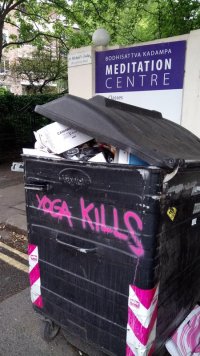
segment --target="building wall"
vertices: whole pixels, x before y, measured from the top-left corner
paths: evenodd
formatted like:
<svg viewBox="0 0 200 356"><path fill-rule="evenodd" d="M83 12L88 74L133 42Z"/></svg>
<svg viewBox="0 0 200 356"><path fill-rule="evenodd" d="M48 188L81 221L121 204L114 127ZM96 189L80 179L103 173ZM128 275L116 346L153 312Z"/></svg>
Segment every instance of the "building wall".
<svg viewBox="0 0 200 356"><path fill-rule="evenodd" d="M5 48L3 52L2 62L7 61L9 62L9 68L19 57L29 56L33 49L33 46L29 45L24 45L19 48L16 47ZM17 78L12 74L10 70L7 71L3 73L0 73L0 86L3 86L7 88L13 93L18 95L22 94L22 90L21 79ZM18 33L17 29L13 26L9 24L5 24L4 29L4 33L8 41L9 41L9 36L12 35L16 35L17 37Z"/></svg>
<svg viewBox="0 0 200 356"><path fill-rule="evenodd" d="M184 90L183 94L182 117L181 125L193 132L196 136L200 137L200 30L196 30L191 32L188 39L187 48L187 53L185 69Z"/></svg>

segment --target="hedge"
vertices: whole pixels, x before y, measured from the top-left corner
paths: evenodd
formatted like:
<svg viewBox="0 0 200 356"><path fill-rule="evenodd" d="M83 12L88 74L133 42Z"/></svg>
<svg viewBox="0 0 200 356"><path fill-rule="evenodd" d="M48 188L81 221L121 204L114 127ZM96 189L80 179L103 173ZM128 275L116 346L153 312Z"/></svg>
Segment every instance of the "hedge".
<svg viewBox="0 0 200 356"><path fill-rule="evenodd" d="M49 120L34 112L35 106L43 104L53 100L59 97L59 95L48 94L28 95L17 96L10 93L4 95L0 95L0 153L10 148L28 146L32 147L34 139L33 131L37 130L50 122Z"/></svg>

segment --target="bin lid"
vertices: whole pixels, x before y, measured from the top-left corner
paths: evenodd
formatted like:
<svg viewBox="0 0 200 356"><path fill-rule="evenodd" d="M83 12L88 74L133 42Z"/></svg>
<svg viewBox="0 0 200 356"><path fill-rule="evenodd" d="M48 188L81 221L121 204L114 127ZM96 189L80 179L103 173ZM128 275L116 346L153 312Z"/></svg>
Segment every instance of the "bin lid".
<svg viewBox="0 0 200 356"><path fill-rule="evenodd" d="M88 100L72 95L65 95L57 99L42 105L37 105L35 109L36 112L50 119L60 123L66 126L72 127L82 132L87 134L101 142L109 143L121 149L126 150L137 156L151 165L166 168L173 168L179 165L200 165L200 139L189 131L177 124L169 120L162 118L161 113L130 105L106 98L99 95Z"/></svg>

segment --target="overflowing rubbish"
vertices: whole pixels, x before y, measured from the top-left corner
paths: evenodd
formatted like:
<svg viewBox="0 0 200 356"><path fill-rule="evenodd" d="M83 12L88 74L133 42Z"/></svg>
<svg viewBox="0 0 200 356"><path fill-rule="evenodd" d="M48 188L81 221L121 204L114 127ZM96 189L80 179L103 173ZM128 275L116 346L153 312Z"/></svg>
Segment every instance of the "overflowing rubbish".
<svg viewBox="0 0 200 356"><path fill-rule="evenodd" d="M143 165L144 166L148 165L147 162L144 161L140 159L136 156L126 151L122 150L117 150L116 156L115 158L115 162L119 164L139 165Z"/></svg>
<svg viewBox="0 0 200 356"><path fill-rule="evenodd" d="M45 148L49 152L57 154L61 154L65 151L69 150L91 140L91 137L82 133L81 133L74 129L65 126L56 122L54 122L42 128L34 133L36 140L36 148L42 149Z"/></svg>
<svg viewBox="0 0 200 356"><path fill-rule="evenodd" d="M97 156L97 160L100 156L99 157L100 153L102 158L104 162L112 163L114 159L114 155L115 149L113 146L111 146L101 143L96 142L95 140L91 140L84 144L69 150L63 152L63 157L68 159L84 161L88 161ZM92 160L95 161L95 159Z"/></svg>
<svg viewBox="0 0 200 356"><path fill-rule="evenodd" d="M36 156L71 160L75 161L103 163L113 163L135 165L147 165L147 163L130 153L117 148L110 144L102 142L98 142L96 139L91 137L72 128L66 126L57 122L54 122L40 129L34 133L36 141L34 149L23 149L23 154Z"/></svg>

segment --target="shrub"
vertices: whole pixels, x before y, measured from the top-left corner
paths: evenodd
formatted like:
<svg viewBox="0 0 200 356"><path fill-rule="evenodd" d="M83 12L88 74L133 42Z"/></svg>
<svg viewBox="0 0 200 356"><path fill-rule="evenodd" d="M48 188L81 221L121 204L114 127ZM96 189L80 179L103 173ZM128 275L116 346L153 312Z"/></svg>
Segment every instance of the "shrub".
<svg viewBox="0 0 200 356"><path fill-rule="evenodd" d="M5 95L9 93L8 89L4 87L0 87L0 95Z"/></svg>
<svg viewBox="0 0 200 356"><path fill-rule="evenodd" d="M53 100L60 96L57 94L49 94L27 95L17 96L10 93L5 94L0 96L0 133L2 140L0 140L0 150L3 149L3 141L4 143L3 137L6 137L6 142L8 142L9 134L11 131L10 140L12 143L12 148L15 147L32 146L34 141L33 131L37 130L50 122L49 120L34 112L35 105L41 105ZM13 143L13 137L15 138Z"/></svg>

